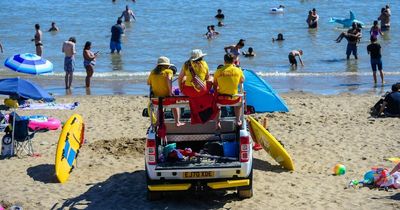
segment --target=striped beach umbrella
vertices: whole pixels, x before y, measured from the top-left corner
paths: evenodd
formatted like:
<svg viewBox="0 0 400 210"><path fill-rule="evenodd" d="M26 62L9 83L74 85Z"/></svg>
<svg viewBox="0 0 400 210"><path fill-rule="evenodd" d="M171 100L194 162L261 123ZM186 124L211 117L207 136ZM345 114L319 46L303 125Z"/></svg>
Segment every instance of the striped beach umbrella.
<svg viewBox="0 0 400 210"><path fill-rule="evenodd" d="M35 54L27 53L23 53L25 54L17 54L11 57L7 58L4 64L7 67L14 71L29 74L35 75L49 73L53 71L53 65L50 61L46 60Z"/></svg>

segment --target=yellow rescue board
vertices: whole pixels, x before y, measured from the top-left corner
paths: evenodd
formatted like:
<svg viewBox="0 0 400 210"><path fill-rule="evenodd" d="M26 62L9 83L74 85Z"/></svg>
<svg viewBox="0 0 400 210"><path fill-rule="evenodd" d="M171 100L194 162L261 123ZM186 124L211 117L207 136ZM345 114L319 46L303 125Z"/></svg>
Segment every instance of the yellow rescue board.
<svg viewBox="0 0 400 210"><path fill-rule="evenodd" d="M262 125L258 123L255 119L250 116L247 117L250 121L250 130L251 134L255 141L259 143L263 148L263 149L269 153L271 157L277 161L280 165L289 170L294 170L294 165L292 160L290 156L280 143L276 140L274 136L267 131Z"/></svg>
<svg viewBox="0 0 400 210"><path fill-rule="evenodd" d="M400 158L398 157L392 157L390 158L386 158L384 159L392 162L395 163L400 163Z"/></svg>
<svg viewBox="0 0 400 210"><path fill-rule="evenodd" d="M75 163L81 146L84 142L84 125L82 117L78 114L73 114L67 121L64 125L61 133L59 139L56 152L55 163L55 172L56 176L60 183L66 182L70 174Z"/></svg>

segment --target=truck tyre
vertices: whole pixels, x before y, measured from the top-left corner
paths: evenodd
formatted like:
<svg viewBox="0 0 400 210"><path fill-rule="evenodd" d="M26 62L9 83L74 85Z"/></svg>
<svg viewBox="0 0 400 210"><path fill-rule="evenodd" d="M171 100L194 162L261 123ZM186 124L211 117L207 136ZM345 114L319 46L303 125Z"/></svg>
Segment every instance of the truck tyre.
<svg viewBox="0 0 400 210"><path fill-rule="evenodd" d="M249 190L238 190L238 196L240 199L244 199L251 198L253 194L253 190L251 189L247 189Z"/></svg>
<svg viewBox="0 0 400 210"><path fill-rule="evenodd" d="M249 177L248 177L250 181L250 185L246 187L242 188L238 188L237 191L238 196L240 199L244 199L251 198L253 195L252 183L253 181L253 168L252 168L250 173Z"/></svg>
<svg viewBox="0 0 400 210"><path fill-rule="evenodd" d="M147 190L147 198L149 201L153 201L160 200L162 197L162 192L157 191L153 191Z"/></svg>
<svg viewBox="0 0 400 210"><path fill-rule="evenodd" d="M148 188L147 191L147 200L150 201L154 201L162 199L162 192L158 191L150 191ZM152 184L152 182L149 177L147 171L147 166L145 170L146 176L146 189L147 187L147 186Z"/></svg>

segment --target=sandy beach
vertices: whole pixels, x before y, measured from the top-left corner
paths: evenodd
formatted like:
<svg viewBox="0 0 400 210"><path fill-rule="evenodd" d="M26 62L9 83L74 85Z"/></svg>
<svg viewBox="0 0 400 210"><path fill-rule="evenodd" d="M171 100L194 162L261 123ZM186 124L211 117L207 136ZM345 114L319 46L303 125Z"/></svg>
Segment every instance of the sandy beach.
<svg viewBox="0 0 400 210"><path fill-rule="evenodd" d="M287 113L257 114L258 120L267 115L271 133L282 142L294 161L296 169L293 173L284 170L263 150L254 153L254 195L251 199L237 200L235 192L179 193L169 193L162 201L150 202L146 200L146 191L143 153L145 135L149 119L141 117L142 109L146 106L147 98L140 96L69 96L56 98L58 103L81 102L77 110L18 111L19 115L42 114L58 118L64 122L73 113L81 113L86 122L86 143L80 151L78 166L65 184L56 183L54 175L54 158L60 130L35 134L34 147L41 157L14 157L10 159L0 160L0 203L5 206L20 205L25 209L205 209L396 209L400 209L400 190L383 191L369 188L353 189L344 189L350 179L362 179L364 173L374 166L382 166L391 168L395 165L383 158L399 156L399 130L400 118L370 118L369 109L380 97L373 95L357 95L345 94L330 96L312 95L299 92L282 95L291 110ZM332 167L339 162L347 166L347 173L342 176L332 176Z"/></svg>

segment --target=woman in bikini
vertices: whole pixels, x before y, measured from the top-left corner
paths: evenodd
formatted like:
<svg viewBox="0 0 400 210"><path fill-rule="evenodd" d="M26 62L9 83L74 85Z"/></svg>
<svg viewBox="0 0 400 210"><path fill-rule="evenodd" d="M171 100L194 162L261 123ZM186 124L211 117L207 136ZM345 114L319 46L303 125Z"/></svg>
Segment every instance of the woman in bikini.
<svg viewBox="0 0 400 210"><path fill-rule="evenodd" d="M40 25L39 24L35 24L35 29L36 31L34 37L31 41L34 41L36 50L36 54L39 56L42 56L43 52L43 45L41 40L42 38L42 33L40 29Z"/></svg>
<svg viewBox="0 0 400 210"><path fill-rule="evenodd" d="M95 63L98 52L94 53L91 50L91 42L89 41L88 40L85 44L83 52L84 63L83 63L86 70L87 75L86 78L86 88L90 88L90 80L92 76L93 76Z"/></svg>

